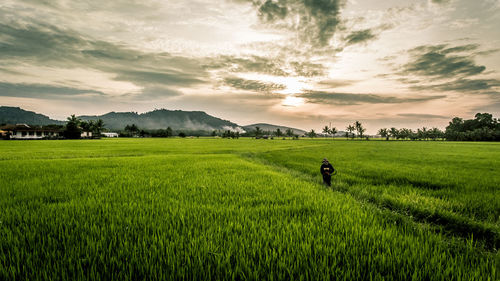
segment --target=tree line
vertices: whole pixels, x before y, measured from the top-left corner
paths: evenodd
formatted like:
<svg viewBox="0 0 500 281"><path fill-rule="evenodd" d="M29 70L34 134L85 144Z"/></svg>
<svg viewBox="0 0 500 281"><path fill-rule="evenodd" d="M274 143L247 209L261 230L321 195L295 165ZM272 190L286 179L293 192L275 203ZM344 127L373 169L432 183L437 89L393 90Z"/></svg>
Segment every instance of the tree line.
<svg viewBox="0 0 500 281"><path fill-rule="evenodd" d="M459 141L500 141L500 120L497 118L493 118L492 114L486 113L477 113L474 119L464 120L458 117L453 118L452 120L446 128L445 134L446 140Z"/></svg>
<svg viewBox="0 0 500 281"><path fill-rule="evenodd" d="M382 128L378 130L378 135L387 140L393 139L398 140L432 140L467 141L500 141L500 120L489 113L477 113L473 119L466 120L456 117L451 120L445 130L445 132L435 127L430 128L424 127L414 130L406 128ZM369 138L363 134L367 131L359 121L356 121L352 124L350 124L346 127L344 136L351 139L358 138ZM323 134L334 136L337 132L337 128L330 126L323 127ZM305 135L312 138L318 136L313 129Z"/></svg>
<svg viewBox="0 0 500 281"><path fill-rule="evenodd" d="M477 113L473 119L466 120L456 117L451 120L445 130L443 131L435 127L431 128L423 127L416 130L405 128L382 128L378 130L378 135L387 140L393 139L398 140L438 140L461 141L500 141L500 120L494 117L489 113ZM273 131L266 131L257 126L254 130L240 133L241 132L230 130L213 130L211 133L203 130L183 131L177 131L171 128L151 130L140 129L136 124L125 125L124 130L120 131L119 135L123 137L132 137L136 136L141 137L169 137L176 136L185 137L186 135L195 136L218 136L224 138L252 137L259 138L290 137L296 139L300 137L290 128L283 131L279 128ZM91 132L93 137L100 137L101 132L104 128L104 123L102 119L85 121L80 119L72 114L67 120L63 133L64 137L70 139L80 138L83 132ZM369 139L365 134L366 130L360 121L356 121L352 124L349 124L345 129L344 137L352 139L357 138L364 139ZM337 128L330 125L323 128L322 132L324 135L334 137L338 132ZM319 135L313 129L303 135L307 137L314 138Z"/></svg>
<svg viewBox="0 0 500 281"><path fill-rule="evenodd" d="M400 140L400 139L405 140L431 140L444 139L444 132L437 128L428 129L427 127L420 128L415 131L411 129L404 128L398 129L394 127L389 129L387 128L383 128L378 131L378 134L383 138L389 140L390 138Z"/></svg>
<svg viewBox="0 0 500 281"><path fill-rule="evenodd" d="M95 120L84 121L74 115L67 118L67 122L64 128L63 136L68 139L77 139L81 138L82 132L92 133L92 138L100 138L102 130L104 129L104 124L103 120L99 119L94 121Z"/></svg>

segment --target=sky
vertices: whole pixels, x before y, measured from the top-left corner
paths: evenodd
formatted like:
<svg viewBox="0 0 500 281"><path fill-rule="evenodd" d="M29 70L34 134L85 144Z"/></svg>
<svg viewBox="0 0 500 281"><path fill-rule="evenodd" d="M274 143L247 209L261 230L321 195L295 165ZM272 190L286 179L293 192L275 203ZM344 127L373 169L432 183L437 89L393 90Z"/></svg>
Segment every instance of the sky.
<svg viewBox="0 0 500 281"><path fill-rule="evenodd" d="M189 1L149 0L80 1L62 0L2 0L0 4L0 106L16 106L62 120L71 114L86 115L126 111L145 112L157 109L200 111L240 124L267 123L318 130L329 124L341 130L358 119L373 134L383 127L413 128L434 127L444 129L453 116L472 119L477 112L488 112L500 118L500 0L383 0L203 0Z"/></svg>

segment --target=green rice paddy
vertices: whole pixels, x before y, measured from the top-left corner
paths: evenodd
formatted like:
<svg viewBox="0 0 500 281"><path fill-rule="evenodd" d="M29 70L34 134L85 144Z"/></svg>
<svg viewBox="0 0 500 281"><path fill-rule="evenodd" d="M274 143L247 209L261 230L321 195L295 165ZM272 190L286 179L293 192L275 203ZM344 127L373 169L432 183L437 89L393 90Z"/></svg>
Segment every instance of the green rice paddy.
<svg viewBox="0 0 500 281"><path fill-rule="evenodd" d="M500 143L309 140L201 139L117 139L62 141L0 141L0 280L385 280L498 280L500 235ZM338 171L330 188L323 187L319 167L324 156L328 158Z"/></svg>

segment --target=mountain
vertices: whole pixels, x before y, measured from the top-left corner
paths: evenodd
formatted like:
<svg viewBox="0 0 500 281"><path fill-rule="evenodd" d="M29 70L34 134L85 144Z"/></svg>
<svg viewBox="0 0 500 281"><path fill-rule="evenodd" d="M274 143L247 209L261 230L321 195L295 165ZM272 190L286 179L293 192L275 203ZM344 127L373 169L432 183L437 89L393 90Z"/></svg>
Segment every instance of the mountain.
<svg viewBox="0 0 500 281"><path fill-rule="evenodd" d="M127 125L135 124L141 129L164 129L168 127L179 130L202 130L206 131L219 130L239 130L240 127L236 124L229 121L218 118L201 111L188 111L160 109L140 114L133 112L112 112L98 116L79 116L80 119L85 120L94 120L101 119L105 122L105 127L111 129L122 129Z"/></svg>
<svg viewBox="0 0 500 281"><path fill-rule="evenodd" d="M287 127L283 126L269 124L263 123L256 123L258 124L253 124L245 126L242 128L246 131L254 131L256 127L258 127L263 131L275 131L279 128L283 133L285 133L287 129L292 129L294 133L298 135L302 135L306 133L306 131L300 129Z"/></svg>
<svg viewBox="0 0 500 281"><path fill-rule="evenodd" d="M201 111L188 111L160 109L140 114L136 112L110 112L103 115L87 115L78 117L83 120L93 120L102 119L105 123L104 127L113 130L122 130L127 125L135 124L141 129L164 129L168 127L177 130L199 130L210 131L215 130L252 131L258 126L264 131L274 131L278 128L284 132L290 127L262 123L254 124L242 127L232 122L215 117ZM22 123L32 125L49 125L51 124L64 125L65 121L54 120L42 114L24 110L18 107L14 107L0 106L0 124L18 124ZM297 135L303 135L306 131L299 129L291 128Z"/></svg>
<svg viewBox="0 0 500 281"><path fill-rule="evenodd" d="M30 111L24 110L18 107L14 107L0 106L0 124L18 124L41 125L48 125L52 124L63 125L67 122L56 120L51 119L47 116Z"/></svg>

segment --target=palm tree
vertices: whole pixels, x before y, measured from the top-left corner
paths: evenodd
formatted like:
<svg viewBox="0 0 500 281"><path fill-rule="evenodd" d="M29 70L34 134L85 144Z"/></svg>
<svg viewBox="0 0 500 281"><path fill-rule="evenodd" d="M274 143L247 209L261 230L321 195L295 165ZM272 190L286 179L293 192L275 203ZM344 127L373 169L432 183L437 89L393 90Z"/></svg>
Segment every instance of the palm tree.
<svg viewBox="0 0 500 281"><path fill-rule="evenodd" d="M379 130L378 133L381 137L386 138L386 140L389 140L389 132L387 128L383 128Z"/></svg>
<svg viewBox="0 0 500 281"><path fill-rule="evenodd" d="M73 114L72 116L71 114L71 116L67 118L68 122L71 122L77 124L78 126L81 121L81 119L80 119Z"/></svg>
<svg viewBox="0 0 500 281"><path fill-rule="evenodd" d="M423 127L422 130L422 135L425 141L426 140L429 138L429 132L426 127Z"/></svg>
<svg viewBox="0 0 500 281"><path fill-rule="evenodd" d="M314 138L318 135L316 133L312 128L311 131L306 134L311 138Z"/></svg>
<svg viewBox="0 0 500 281"><path fill-rule="evenodd" d="M79 127L80 126L84 132L90 132L91 128L91 120L87 121L89 122L85 121L80 121Z"/></svg>
<svg viewBox="0 0 500 281"><path fill-rule="evenodd" d="M64 136L69 139L77 139L81 137L81 130L79 126L81 122L81 120L73 114L69 117L67 118L68 122L66 123L66 127L64 132Z"/></svg>
<svg viewBox="0 0 500 281"><path fill-rule="evenodd" d="M361 126L363 125L358 121L355 121L354 125L357 132L358 137L361 138L363 137L363 133L367 130Z"/></svg>
<svg viewBox="0 0 500 281"><path fill-rule="evenodd" d="M330 134L330 128L327 126L325 126L322 131L323 133L327 135Z"/></svg>
<svg viewBox="0 0 500 281"><path fill-rule="evenodd" d="M359 137L362 138L364 137L364 133L366 130L365 128L360 125L359 129L358 127Z"/></svg>
<svg viewBox="0 0 500 281"><path fill-rule="evenodd" d="M101 119L99 119L93 123L93 129L94 137L100 138L99 137L101 136L101 132L104 127L104 121Z"/></svg>
<svg viewBox="0 0 500 281"><path fill-rule="evenodd" d="M390 129L390 133L391 137L395 138L394 139L398 138L399 134L398 128L397 130L395 127L393 127Z"/></svg>
<svg viewBox="0 0 500 281"><path fill-rule="evenodd" d="M432 140L436 140L438 138L442 138L444 134L442 131L435 127L433 128L429 131L429 135Z"/></svg>
<svg viewBox="0 0 500 281"><path fill-rule="evenodd" d="M350 125L349 124L346 128L346 130L351 137L354 138L354 134L353 133L355 129L354 126Z"/></svg>
<svg viewBox="0 0 500 281"><path fill-rule="evenodd" d="M331 127L329 131L329 132L332 136L332 139L337 132L338 132L336 128L337 127Z"/></svg>
<svg viewBox="0 0 500 281"><path fill-rule="evenodd" d="M91 120L87 121L80 121L80 125L79 125L85 135L85 137L90 137L90 132L92 132L94 124L95 123Z"/></svg>

